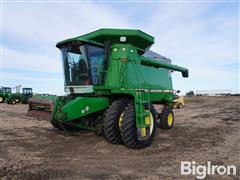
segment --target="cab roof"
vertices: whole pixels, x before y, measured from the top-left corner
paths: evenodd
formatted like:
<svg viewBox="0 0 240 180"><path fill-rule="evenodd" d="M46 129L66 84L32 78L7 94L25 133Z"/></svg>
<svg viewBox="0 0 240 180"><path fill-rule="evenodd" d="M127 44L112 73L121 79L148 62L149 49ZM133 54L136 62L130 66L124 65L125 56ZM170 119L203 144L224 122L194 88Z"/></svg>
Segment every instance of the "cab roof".
<svg viewBox="0 0 240 180"><path fill-rule="evenodd" d="M64 44L66 43L83 41L84 42L88 42L93 44L102 45L103 47L104 42L107 41L111 41L112 44L118 43L125 44L130 44L135 47L144 52L146 50L150 48L150 47L154 42L154 37L140 30L136 29L114 29L104 28L80 36L64 40L57 43L56 46L59 47ZM122 36L122 39L126 39L124 42L119 40Z"/></svg>

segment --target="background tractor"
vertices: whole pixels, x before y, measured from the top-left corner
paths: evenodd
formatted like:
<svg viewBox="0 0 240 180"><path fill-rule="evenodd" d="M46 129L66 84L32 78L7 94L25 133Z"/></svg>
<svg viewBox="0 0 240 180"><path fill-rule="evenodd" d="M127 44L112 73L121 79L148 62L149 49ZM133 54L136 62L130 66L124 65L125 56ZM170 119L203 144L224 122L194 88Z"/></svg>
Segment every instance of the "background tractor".
<svg viewBox="0 0 240 180"><path fill-rule="evenodd" d="M22 92L20 96L20 101L24 104L28 104L29 99L33 96L33 93L32 88L22 88Z"/></svg>
<svg viewBox="0 0 240 180"><path fill-rule="evenodd" d="M6 100L6 101L8 104L12 104L15 105L15 104L20 102L20 91L21 85L18 85L11 88L11 90L12 92ZM14 94L13 92L14 88L16 92Z"/></svg>
<svg viewBox="0 0 240 180"><path fill-rule="evenodd" d="M178 96L174 99L172 108L174 109L178 109L176 108L180 109L184 107L185 103L185 101L184 96Z"/></svg>
<svg viewBox="0 0 240 180"><path fill-rule="evenodd" d="M172 106L173 109L179 109L183 108L185 104L185 100L184 96L179 96L178 93L180 93L180 90L176 91L174 94L174 98Z"/></svg>
<svg viewBox="0 0 240 180"><path fill-rule="evenodd" d="M12 93L11 90L11 88L9 87L1 87L0 92L0 103L3 103L6 99L10 97Z"/></svg>
<svg viewBox="0 0 240 180"><path fill-rule="evenodd" d="M149 146L153 141L156 131L157 126L156 121L160 119L159 127L163 129L172 129L174 122L174 115L171 108L174 100L171 72L176 71L181 72L183 77L188 77L188 69L172 64L170 60L160 55L148 50L154 42L154 37L139 30L129 29L102 29L80 36L62 41L55 46L61 50L64 75L66 96L50 96L34 97L29 100L29 111L26 115L49 120L54 127L60 130L71 130L74 128L80 128L95 131L102 129L105 138L110 142L114 144L123 144L130 148L137 149ZM153 104L165 104L160 114L155 110Z"/></svg>
<svg viewBox="0 0 240 180"><path fill-rule="evenodd" d="M5 95L0 95L0 101L2 96L4 101L5 100L8 104L16 105L15 104L20 102L24 104L28 104L28 100L33 96L32 88L22 88L22 93L20 93L20 89L21 85L17 85L19 86L16 86L12 88L7 88L7 91L11 93L5 93ZM13 93L12 92L12 89L16 89L16 91L17 92ZM4 91L6 91L6 88L4 88Z"/></svg>

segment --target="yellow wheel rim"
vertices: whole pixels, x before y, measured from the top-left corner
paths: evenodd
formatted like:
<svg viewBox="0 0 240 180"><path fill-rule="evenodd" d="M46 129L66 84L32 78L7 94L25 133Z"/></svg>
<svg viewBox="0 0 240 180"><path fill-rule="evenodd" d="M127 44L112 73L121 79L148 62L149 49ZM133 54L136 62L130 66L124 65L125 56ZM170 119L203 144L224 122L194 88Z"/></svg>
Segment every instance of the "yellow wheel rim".
<svg viewBox="0 0 240 180"><path fill-rule="evenodd" d="M173 122L173 114L171 113L168 114L167 122L169 126L171 126Z"/></svg>
<svg viewBox="0 0 240 180"><path fill-rule="evenodd" d="M119 128L121 128L123 120L123 111L120 115L118 123Z"/></svg>
<svg viewBox="0 0 240 180"><path fill-rule="evenodd" d="M2 96L1 98L0 96L0 102L4 101L3 100Z"/></svg>
<svg viewBox="0 0 240 180"><path fill-rule="evenodd" d="M149 110L145 110L145 112L149 112L150 113L149 116L145 117L145 124L148 124L150 129L150 136L152 134L154 123L153 115L152 114Z"/></svg>

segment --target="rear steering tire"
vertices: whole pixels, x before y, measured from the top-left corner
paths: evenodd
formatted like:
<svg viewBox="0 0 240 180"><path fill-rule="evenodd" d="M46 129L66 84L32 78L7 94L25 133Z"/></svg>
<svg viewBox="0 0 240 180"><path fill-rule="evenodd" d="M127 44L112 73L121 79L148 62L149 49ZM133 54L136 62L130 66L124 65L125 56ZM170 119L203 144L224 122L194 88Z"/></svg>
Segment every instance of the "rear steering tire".
<svg viewBox="0 0 240 180"><path fill-rule="evenodd" d="M138 138L138 134L136 125L135 112L135 107L133 102L129 104L124 112L123 116L123 120L121 130L121 136L124 143L128 148L137 149L148 147L152 142L155 136L156 132L156 112L153 105L151 103L150 106L150 124L150 134L148 138L147 136L147 139L139 141ZM146 110L148 109L148 105L147 104L145 108Z"/></svg>
<svg viewBox="0 0 240 180"><path fill-rule="evenodd" d="M119 100L115 100L106 111L104 120L103 125L103 132L105 137L110 143L115 144L122 144L122 141L120 131L122 125L123 113L127 104L129 103L129 100L127 99L117 99Z"/></svg>
<svg viewBox="0 0 240 180"><path fill-rule="evenodd" d="M174 123L174 114L172 109L168 107L164 107L159 117L160 118L160 122L159 127L162 129L171 129L173 127Z"/></svg>
<svg viewBox="0 0 240 180"><path fill-rule="evenodd" d="M14 100L12 100L11 103L13 105L15 105L17 102Z"/></svg>

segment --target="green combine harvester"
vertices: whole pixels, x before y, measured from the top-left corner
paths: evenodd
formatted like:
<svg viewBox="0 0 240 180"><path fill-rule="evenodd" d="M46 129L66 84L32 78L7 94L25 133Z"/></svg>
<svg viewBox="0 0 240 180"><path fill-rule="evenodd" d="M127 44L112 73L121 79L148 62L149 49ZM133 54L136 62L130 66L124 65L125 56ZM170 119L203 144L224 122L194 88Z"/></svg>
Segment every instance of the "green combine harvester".
<svg viewBox="0 0 240 180"><path fill-rule="evenodd" d="M183 77L188 77L188 69L172 64L170 60L160 55L148 50L154 42L155 38L139 30L129 29L101 29L84 35L58 42L56 46L60 49L62 55L65 83L64 90L69 95L63 96L44 96L30 99L29 108L27 115L43 119L49 120L54 127L60 130L70 130L77 128L95 131L101 130L107 140L114 144L124 144L130 148L137 149L149 146L153 141L156 131L157 126L163 129L172 129L174 121L174 115L171 108L174 99L171 72L176 71L181 72ZM164 106L160 114L155 110L153 104L163 104Z"/></svg>

